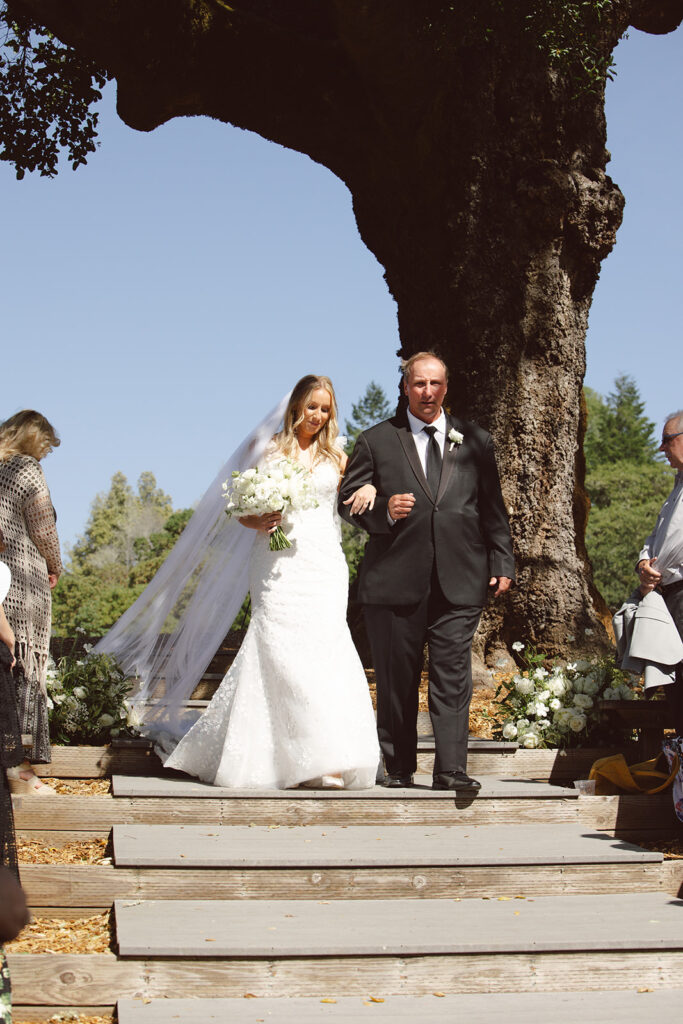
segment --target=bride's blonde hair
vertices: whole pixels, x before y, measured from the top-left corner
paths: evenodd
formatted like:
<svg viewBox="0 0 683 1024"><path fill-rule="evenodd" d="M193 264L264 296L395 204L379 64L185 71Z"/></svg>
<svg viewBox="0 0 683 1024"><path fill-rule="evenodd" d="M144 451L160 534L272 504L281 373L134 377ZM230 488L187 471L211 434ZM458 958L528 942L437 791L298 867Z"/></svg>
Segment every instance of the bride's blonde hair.
<svg viewBox="0 0 683 1024"><path fill-rule="evenodd" d="M4 461L16 455L28 455L39 461L60 445L60 439L50 422L41 414L33 410L22 410L0 424L0 461Z"/></svg>
<svg viewBox="0 0 683 1024"><path fill-rule="evenodd" d="M327 376L307 375L298 381L293 390L285 413L283 430L274 438L278 447L287 457L296 458L297 450L296 430L304 419L304 410L314 391L322 388L330 394L330 414L328 420L320 430L312 443L313 451L313 461L328 458L335 462L341 472L342 451L335 443L339 435L336 397L331 380Z"/></svg>

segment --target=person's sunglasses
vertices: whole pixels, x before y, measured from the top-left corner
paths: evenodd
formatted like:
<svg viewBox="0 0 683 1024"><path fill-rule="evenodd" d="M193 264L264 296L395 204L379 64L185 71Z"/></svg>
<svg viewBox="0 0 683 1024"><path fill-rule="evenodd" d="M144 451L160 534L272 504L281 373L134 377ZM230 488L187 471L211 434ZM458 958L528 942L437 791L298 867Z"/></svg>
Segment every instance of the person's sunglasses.
<svg viewBox="0 0 683 1024"><path fill-rule="evenodd" d="M683 431L678 432L670 434L662 434L661 444L662 446L667 444L677 437L682 435Z"/></svg>

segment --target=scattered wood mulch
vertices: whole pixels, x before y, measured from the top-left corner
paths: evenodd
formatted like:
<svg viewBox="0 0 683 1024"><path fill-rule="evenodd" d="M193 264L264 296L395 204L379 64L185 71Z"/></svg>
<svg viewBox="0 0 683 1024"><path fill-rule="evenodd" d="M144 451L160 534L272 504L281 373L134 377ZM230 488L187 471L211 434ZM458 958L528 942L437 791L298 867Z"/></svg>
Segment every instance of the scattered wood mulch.
<svg viewBox="0 0 683 1024"><path fill-rule="evenodd" d="M110 1024L114 1024L114 1017L110 1015L103 1016L97 1015L93 1016L78 1013L78 1011L63 1011L52 1016L47 1019L24 1015L32 1011L19 1009L14 1011L13 1018L14 1024L68 1024Z"/></svg>
<svg viewBox="0 0 683 1024"><path fill-rule="evenodd" d="M102 838L96 838L85 840L74 840L60 846L55 846L41 840L33 840L17 838L17 847L19 862L25 864L111 864L111 858L106 856L107 840Z"/></svg>
<svg viewBox="0 0 683 1024"><path fill-rule="evenodd" d="M474 690L470 706L470 721L469 730L471 735L481 739L493 739L495 724L493 718L497 702L495 698L495 687L487 688L482 687Z"/></svg>
<svg viewBox="0 0 683 1024"><path fill-rule="evenodd" d="M68 1024L104 1024L114 1024L115 1018L108 1014L106 1016L82 1014L75 1010L65 1010L46 1018L33 1016L31 1010L27 1008L15 1008L13 1012L13 1024Z"/></svg>
<svg viewBox="0 0 683 1024"><path fill-rule="evenodd" d="M93 916L75 919L39 918L28 925L14 941L5 945L5 950L12 953L90 954L112 952L112 911L106 911Z"/></svg>
<svg viewBox="0 0 683 1024"><path fill-rule="evenodd" d="M109 795L111 791L111 778L79 779L47 777L41 777L42 781L49 785L60 795L77 795L81 796L96 795Z"/></svg>
<svg viewBox="0 0 683 1024"><path fill-rule="evenodd" d="M488 688L475 688L470 707L470 734L478 738L485 739L493 738L494 725L491 717L495 711L495 686ZM419 694L419 711L428 712L428 673L423 671ZM374 670L366 669L366 675L373 705L376 709L376 687Z"/></svg>
<svg viewBox="0 0 683 1024"><path fill-rule="evenodd" d="M662 852L665 860L672 859L683 859L683 836L682 838L664 839L659 839L655 840L649 839L640 839L636 841L638 845L653 851Z"/></svg>

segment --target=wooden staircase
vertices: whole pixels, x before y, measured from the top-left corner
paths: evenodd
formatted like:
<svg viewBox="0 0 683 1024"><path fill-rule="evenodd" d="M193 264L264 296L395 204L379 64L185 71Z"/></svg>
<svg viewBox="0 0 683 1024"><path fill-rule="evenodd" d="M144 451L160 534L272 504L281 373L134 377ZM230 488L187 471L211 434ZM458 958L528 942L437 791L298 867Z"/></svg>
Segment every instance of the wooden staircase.
<svg viewBox="0 0 683 1024"><path fill-rule="evenodd" d="M648 1022L680 1011L683 978L683 861L667 860L632 841L680 832L669 793L656 796L580 797L568 782L583 776L600 751L526 751L509 744L472 741L469 768L484 784L476 798L431 791L428 773L411 790L333 791L235 791L205 786L174 773L164 773L145 745L57 750L50 772L76 778L112 773L111 796L14 798L18 832L62 842L87 835L112 836L112 865L25 865L21 876L35 914L78 917L114 906L117 954L10 954L17 1022L28 1009L49 1015L57 1007L117 1007L121 1024L215 1021L424 1021L526 1021L530 1014L540 1021ZM426 734L420 741L420 770L431 772L434 744Z"/></svg>

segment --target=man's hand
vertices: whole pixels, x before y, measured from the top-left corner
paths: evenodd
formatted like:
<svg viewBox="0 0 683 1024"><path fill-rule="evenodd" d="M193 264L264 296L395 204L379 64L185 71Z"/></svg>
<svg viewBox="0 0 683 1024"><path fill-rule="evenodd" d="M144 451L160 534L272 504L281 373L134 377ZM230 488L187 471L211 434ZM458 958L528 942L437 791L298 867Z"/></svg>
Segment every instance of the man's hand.
<svg viewBox="0 0 683 1024"><path fill-rule="evenodd" d="M56 573L48 573L49 588L52 590L56 587L59 577Z"/></svg>
<svg viewBox="0 0 683 1024"><path fill-rule="evenodd" d="M398 494L393 495L389 498L387 511L392 520L396 521L407 518L415 503L415 499L414 494L410 493Z"/></svg>
<svg viewBox="0 0 683 1024"><path fill-rule="evenodd" d="M651 559L642 559L638 564L637 569L640 582L639 591L642 597L653 591L661 580L661 573L653 566L657 559L656 557Z"/></svg>
<svg viewBox="0 0 683 1024"><path fill-rule="evenodd" d="M503 576L497 577L494 576L490 578L489 584L489 588L497 587L493 595L495 598L509 590L512 582L511 578Z"/></svg>

